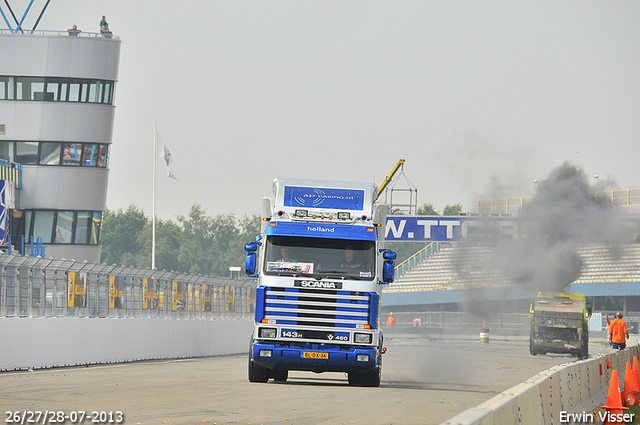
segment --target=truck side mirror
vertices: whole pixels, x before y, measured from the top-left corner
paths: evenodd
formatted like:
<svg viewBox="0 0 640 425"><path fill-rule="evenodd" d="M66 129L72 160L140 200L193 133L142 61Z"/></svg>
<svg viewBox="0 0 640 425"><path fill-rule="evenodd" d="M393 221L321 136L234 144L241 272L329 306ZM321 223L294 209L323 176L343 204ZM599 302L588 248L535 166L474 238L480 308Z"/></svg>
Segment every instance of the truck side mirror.
<svg viewBox="0 0 640 425"><path fill-rule="evenodd" d="M256 263L256 253L254 252L248 252L246 257L245 264L245 271L247 275L251 276L255 275Z"/></svg>
<svg viewBox="0 0 640 425"><path fill-rule="evenodd" d="M385 260L383 264L382 279L383 283L389 283L393 282L394 276L394 272L395 268L393 260Z"/></svg>
<svg viewBox="0 0 640 425"><path fill-rule="evenodd" d="M386 260L395 260L396 258L396 253L392 251L388 250L384 250L383 253L383 258Z"/></svg>
<svg viewBox="0 0 640 425"><path fill-rule="evenodd" d="M245 263L245 271L247 275L254 277L255 273L256 265L256 259L257 243L253 242L245 244L245 249L247 252Z"/></svg>
<svg viewBox="0 0 640 425"><path fill-rule="evenodd" d="M592 315L592 309L590 306L587 310L587 314L590 319Z"/></svg>
<svg viewBox="0 0 640 425"><path fill-rule="evenodd" d="M381 250L384 261L382 271L382 281L385 283L389 283L393 282L394 278L394 274L395 268L394 261L392 261L396 259L396 253L387 249L383 249L385 250Z"/></svg>

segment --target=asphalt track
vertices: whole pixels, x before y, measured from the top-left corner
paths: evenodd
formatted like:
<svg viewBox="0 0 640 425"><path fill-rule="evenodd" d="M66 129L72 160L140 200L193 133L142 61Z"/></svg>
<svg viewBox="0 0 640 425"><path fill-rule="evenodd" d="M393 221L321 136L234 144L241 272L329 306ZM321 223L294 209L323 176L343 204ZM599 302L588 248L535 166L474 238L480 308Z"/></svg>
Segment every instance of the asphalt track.
<svg viewBox="0 0 640 425"><path fill-rule="evenodd" d="M528 340L523 337L493 337L489 343L480 343L479 338L456 336L438 338L404 334L396 334L385 338L388 351L384 356L383 381L379 388L349 387L344 373L316 374L308 372L291 372L287 383L250 384L247 379L247 355L241 355L168 361L137 362L125 364L0 373L0 402L3 424L9 417L8 411L63 411L67 416L75 412L86 412L85 424L91 423L91 412L123 412L125 424L279 424L296 425L345 424L438 424L555 365L575 361L574 356L531 356L528 352ZM592 344L591 352L603 351Z"/></svg>

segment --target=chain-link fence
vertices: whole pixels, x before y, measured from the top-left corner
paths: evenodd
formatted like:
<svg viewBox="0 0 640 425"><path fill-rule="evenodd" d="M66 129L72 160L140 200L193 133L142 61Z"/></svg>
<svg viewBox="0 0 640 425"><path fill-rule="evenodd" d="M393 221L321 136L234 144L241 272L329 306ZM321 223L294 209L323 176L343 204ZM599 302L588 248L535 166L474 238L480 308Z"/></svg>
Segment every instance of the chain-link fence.
<svg viewBox="0 0 640 425"><path fill-rule="evenodd" d="M253 316L255 303L255 280L244 279L215 278L148 269L82 262L70 260L22 256L3 253L0 257L0 317L75 317L206 319L248 319Z"/></svg>

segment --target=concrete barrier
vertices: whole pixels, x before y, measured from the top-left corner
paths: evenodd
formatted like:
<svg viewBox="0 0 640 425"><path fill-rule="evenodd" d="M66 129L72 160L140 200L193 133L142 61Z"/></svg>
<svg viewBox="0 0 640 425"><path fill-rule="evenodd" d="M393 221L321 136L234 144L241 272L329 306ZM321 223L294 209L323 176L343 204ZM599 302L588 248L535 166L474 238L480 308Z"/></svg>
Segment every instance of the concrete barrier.
<svg viewBox="0 0 640 425"><path fill-rule="evenodd" d="M15 318L0 317L0 371L135 361L141 360L211 356L248 352L253 321L249 320L149 319L137 318L108 319L104 318Z"/></svg>
<svg viewBox="0 0 640 425"><path fill-rule="evenodd" d="M579 418L588 418L589 414L598 421L601 406L605 404L612 370L618 370L621 391L624 387L624 376L627 362L633 362L634 355L640 357L640 346L636 345L623 350L611 352L589 359L560 365L538 374L532 378L502 393L480 405L459 414L441 425L510 425L515 424L534 425L555 425L568 422L561 420L569 414L583 415ZM577 420L576 423L589 423L589 420ZM607 359L612 364L609 369Z"/></svg>

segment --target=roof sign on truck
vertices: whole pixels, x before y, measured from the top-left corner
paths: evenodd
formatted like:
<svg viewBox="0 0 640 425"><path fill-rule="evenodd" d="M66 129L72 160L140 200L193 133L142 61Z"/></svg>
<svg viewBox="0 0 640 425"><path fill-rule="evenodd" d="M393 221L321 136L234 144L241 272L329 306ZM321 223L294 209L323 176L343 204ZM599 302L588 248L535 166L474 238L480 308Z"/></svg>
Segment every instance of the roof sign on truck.
<svg viewBox="0 0 640 425"><path fill-rule="evenodd" d="M286 186L284 194L284 206L296 207L332 209L353 210L362 210L364 201L364 190L337 189L291 186Z"/></svg>

